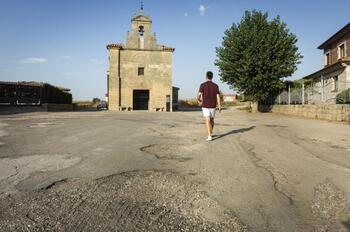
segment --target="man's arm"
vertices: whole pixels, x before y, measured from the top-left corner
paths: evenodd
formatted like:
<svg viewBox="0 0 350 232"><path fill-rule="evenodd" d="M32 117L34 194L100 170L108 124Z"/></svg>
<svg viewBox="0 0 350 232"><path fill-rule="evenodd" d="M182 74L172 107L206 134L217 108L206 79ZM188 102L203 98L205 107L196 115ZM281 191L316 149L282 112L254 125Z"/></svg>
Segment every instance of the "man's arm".
<svg viewBox="0 0 350 232"><path fill-rule="evenodd" d="M219 111L220 114L221 112L221 103L220 94L218 94L216 95L217 103L217 108Z"/></svg>
<svg viewBox="0 0 350 232"><path fill-rule="evenodd" d="M202 103L202 99L203 101L202 96L202 92L198 92L197 99L199 104L201 105Z"/></svg>
<svg viewBox="0 0 350 232"><path fill-rule="evenodd" d="M197 95L197 99L199 104L202 105L203 97L203 84L201 84Z"/></svg>

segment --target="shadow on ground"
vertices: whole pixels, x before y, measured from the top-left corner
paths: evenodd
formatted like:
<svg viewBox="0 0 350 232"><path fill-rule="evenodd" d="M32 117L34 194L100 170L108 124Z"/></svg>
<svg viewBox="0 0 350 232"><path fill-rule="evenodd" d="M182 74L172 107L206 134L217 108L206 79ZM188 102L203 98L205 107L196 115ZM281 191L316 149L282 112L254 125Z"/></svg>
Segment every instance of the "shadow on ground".
<svg viewBox="0 0 350 232"><path fill-rule="evenodd" d="M181 106L175 111L183 112L196 111L200 111L203 109L199 106L195 106L181 107Z"/></svg>
<svg viewBox="0 0 350 232"><path fill-rule="evenodd" d="M216 140L224 137L227 136L234 134L243 133L251 130L255 128L255 126L251 126L251 127L236 129L232 130L228 132L217 136L218 137L213 138L213 140Z"/></svg>
<svg viewBox="0 0 350 232"><path fill-rule="evenodd" d="M348 231L350 231L350 219L347 221L342 222L342 223L347 230Z"/></svg>

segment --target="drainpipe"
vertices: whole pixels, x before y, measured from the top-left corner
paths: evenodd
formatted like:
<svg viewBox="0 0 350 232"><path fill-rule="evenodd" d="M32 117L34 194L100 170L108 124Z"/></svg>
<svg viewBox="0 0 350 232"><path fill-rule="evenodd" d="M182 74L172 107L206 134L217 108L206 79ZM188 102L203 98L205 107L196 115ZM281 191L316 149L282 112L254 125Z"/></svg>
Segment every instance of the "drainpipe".
<svg viewBox="0 0 350 232"><path fill-rule="evenodd" d="M107 101L109 104L110 100L109 102L110 97L109 88L109 71L108 69L106 73L107 79L107 99L108 97Z"/></svg>
<svg viewBox="0 0 350 232"><path fill-rule="evenodd" d="M121 52L119 48L118 53L118 84L119 92L118 90L119 94L118 92L119 103L118 101L119 108L120 110L121 104L121 84L120 69L120 64L121 64L120 60L121 56Z"/></svg>
<svg viewBox="0 0 350 232"><path fill-rule="evenodd" d="M321 101L324 102L324 84L323 75L321 75Z"/></svg>

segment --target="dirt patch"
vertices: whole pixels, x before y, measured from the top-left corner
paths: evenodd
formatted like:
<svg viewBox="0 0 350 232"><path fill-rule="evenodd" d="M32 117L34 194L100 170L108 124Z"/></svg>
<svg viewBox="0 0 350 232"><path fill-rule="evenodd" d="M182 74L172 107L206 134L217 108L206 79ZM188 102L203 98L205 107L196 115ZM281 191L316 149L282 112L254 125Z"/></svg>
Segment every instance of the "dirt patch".
<svg viewBox="0 0 350 232"><path fill-rule="evenodd" d="M0 208L5 210L0 211L0 231L246 231L245 227L239 223L234 214L221 206L200 189L199 183L192 181L186 176L181 176L171 172L142 171L125 173L91 181L71 180L54 184L49 188L20 195L8 196L0 201Z"/></svg>

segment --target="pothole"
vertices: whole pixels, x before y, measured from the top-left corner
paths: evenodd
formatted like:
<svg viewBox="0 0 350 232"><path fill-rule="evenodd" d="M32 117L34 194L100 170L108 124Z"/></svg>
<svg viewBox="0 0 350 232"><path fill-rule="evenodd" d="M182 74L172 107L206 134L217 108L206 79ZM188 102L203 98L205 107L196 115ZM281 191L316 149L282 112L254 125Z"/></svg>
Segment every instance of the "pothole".
<svg viewBox="0 0 350 232"><path fill-rule="evenodd" d="M175 160L181 162L183 162L191 160L192 158L193 153L200 151L203 147L203 144L154 144L152 145L151 145L140 148L140 150L149 154L154 155L157 159L170 160Z"/></svg>
<svg viewBox="0 0 350 232"><path fill-rule="evenodd" d="M141 171L143 172L129 172L92 181L70 180L53 185L49 188L20 195L10 196L0 200L0 208L5 209L0 212L0 231L126 231L246 231L245 227L241 224L231 211L224 208L208 196L205 192L201 191L199 183L193 181L187 176L183 176L170 172Z"/></svg>

